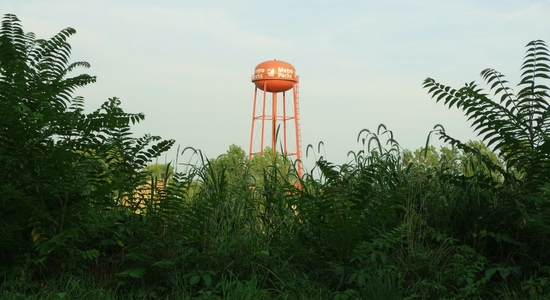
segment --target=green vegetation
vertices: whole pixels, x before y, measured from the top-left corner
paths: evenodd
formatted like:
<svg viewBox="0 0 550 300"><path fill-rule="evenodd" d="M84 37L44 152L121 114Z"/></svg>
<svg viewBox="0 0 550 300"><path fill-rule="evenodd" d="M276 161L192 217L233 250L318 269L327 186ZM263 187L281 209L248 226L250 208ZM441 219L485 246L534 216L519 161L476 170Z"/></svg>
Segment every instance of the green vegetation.
<svg viewBox="0 0 550 300"><path fill-rule="evenodd" d="M199 164L151 165L152 161L171 147L175 142L148 135L133 138L129 126L144 119L144 115L123 112L118 99L113 97L92 113L84 114L82 98L73 95L77 88L95 82L95 77L86 74L72 75L78 68L88 68L87 62L69 63L70 47L66 39L76 32L68 27L49 40L36 39L32 33L25 34L16 15L5 15L0 34L0 299L548 299L550 295L550 151L548 87L542 81L550 79L550 55L544 41L529 42L518 94L514 95L501 74L489 68L481 73L496 97L494 101L473 82L457 90L428 79L423 83L429 94L450 107L462 109L484 141L461 142L449 136L439 124L433 132L449 144L438 149L429 145L415 151L403 150L383 124L374 132L362 130L358 137L366 149L353 154L348 164L336 165L321 159L310 173L299 179L292 161L270 149L249 161L242 149L233 144L225 154L211 161L192 149L199 159Z"/></svg>

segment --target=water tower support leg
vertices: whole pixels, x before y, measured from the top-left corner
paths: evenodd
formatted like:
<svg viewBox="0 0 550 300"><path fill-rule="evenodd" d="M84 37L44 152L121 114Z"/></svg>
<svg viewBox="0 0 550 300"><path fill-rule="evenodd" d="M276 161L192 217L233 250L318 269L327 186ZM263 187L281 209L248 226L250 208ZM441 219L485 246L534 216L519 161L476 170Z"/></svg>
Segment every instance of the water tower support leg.
<svg viewBox="0 0 550 300"><path fill-rule="evenodd" d="M283 114L283 118L282 116L284 134L283 135L283 153L288 153L287 146L287 126L286 107L286 92L283 92L282 97L283 97L282 102L283 108L282 106Z"/></svg>
<svg viewBox="0 0 550 300"><path fill-rule="evenodd" d="M261 138L260 155L262 155L264 150L264 136L265 130L266 110L266 83L264 83L263 96L262 119L261 117L262 123L261 134Z"/></svg>
<svg viewBox="0 0 550 300"><path fill-rule="evenodd" d="M276 151L276 141L277 137L276 133L277 109L277 93L273 92L275 93L272 93L272 144L271 146L273 151Z"/></svg>
<svg viewBox="0 0 550 300"><path fill-rule="evenodd" d="M252 156L253 147L253 143L254 127L256 118L256 114L257 96L257 92L258 88L256 86L254 94L254 99L252 117L251 133L250 137L249 154L249 156L248 154L250 160Z"/></svg>

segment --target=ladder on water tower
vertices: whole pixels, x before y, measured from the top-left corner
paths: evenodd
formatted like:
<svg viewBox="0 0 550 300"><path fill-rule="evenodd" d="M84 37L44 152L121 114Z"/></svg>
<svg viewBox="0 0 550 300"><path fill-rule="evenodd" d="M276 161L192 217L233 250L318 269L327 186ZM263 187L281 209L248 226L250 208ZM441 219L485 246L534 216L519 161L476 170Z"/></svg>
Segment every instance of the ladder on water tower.
<svg viewBox="0 0 550 300"><path fill-rule="evenodd" d="M295 111L297 139L296 152L296 156L301 159L301 127L299 113L299 85L297 81L294 87L296 91Z"/></svg>

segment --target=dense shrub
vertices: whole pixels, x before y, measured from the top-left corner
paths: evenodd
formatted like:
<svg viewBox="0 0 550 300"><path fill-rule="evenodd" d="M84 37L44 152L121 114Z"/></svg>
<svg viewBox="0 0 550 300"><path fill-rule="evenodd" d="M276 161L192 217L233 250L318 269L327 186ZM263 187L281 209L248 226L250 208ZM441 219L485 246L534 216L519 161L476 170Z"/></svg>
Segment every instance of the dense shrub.
<svg viewBox="0 0 550 300"><path fill-rule="evenodd" d="M76 88L95 82L95 77L85 74L70 77L76 69L90 67L86 62L69 63L70 47L66 40L76 31L68 27L49 40L36 39L32 33L24 33L17 16L5 15L0 34L0 298L66 298L283 299L488 299L543 299L548 296L550 218L548 156L548 87L538 81L550 78L548 49L542 40L529 43L518 95L514 96L501 74L489 68L481 73L499 98L491 100L474 82L456 90L428 79L423 84L437 100L463 110L487 143L457 141L438 126L434 132L451 145L438 151L429 145L414 152L402 149L383 124L374 132L364 130L357 136L364 146L346 164L336 165L321 158L310 173L298 179L295 163L271 149L249 161L241 148L233 145L225 155L207 160L201 152L187 147L181 155L192 153L199 163L146 166L175 143L156 136L133 137L129 126L144 119L144 115L123 112L118 98L110 98L98 110L84 114L82 98L74 95Z"/></svg>

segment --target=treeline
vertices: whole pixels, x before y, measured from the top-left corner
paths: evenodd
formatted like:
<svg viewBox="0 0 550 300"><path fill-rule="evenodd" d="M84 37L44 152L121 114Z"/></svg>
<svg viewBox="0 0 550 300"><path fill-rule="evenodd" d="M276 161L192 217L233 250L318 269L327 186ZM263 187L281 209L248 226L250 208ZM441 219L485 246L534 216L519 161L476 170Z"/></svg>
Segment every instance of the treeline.
<svg viewBox="0 0 550 300"><path fill-rule="evenodd" d="M69 27L46 41L25 32L15 15L5 15L0 31L0 293L1 299L438 299L545 299L549 298L550 242L549 95L545 80L550 79L549 50L542 40L528 43L519 92L515 95L501 74L490 68L481 73L495 97L491 97L473 82L457 90L427 78L423 85L436 101L463 110L485 142L462 142L449 136L440 125L432 132L447 143L438 150L431 145L415 151L403 150L383 124L375 131L362 130L357 138L365 143L365 151L351 152L349 162L339 166L320 158L312 171L299 178L293 161L271 149L249 161L244 151L233 144L225 154L215 159L204 158L199 150L185 149L199 159L197 164L150 165L175 143L150 134L136 139L131 133L131 125L144 119L144 115L124 112L118 99L113 97L92 113L84 113L82 98L74 96L76 89L96 81L93 76L73 72L90 66L85 62L71 62L68 38L76 32Z"/></svg>

